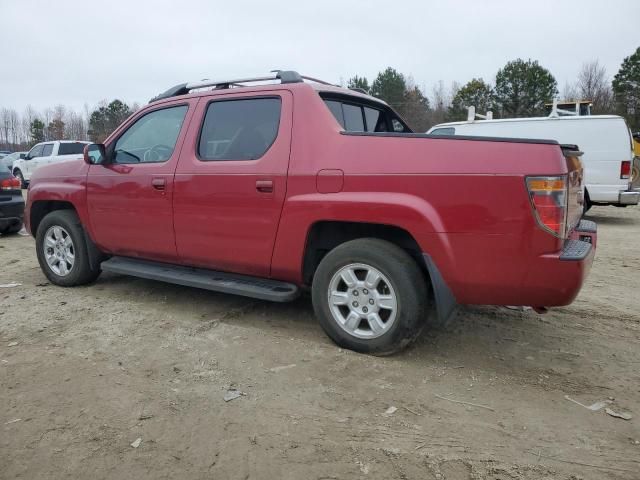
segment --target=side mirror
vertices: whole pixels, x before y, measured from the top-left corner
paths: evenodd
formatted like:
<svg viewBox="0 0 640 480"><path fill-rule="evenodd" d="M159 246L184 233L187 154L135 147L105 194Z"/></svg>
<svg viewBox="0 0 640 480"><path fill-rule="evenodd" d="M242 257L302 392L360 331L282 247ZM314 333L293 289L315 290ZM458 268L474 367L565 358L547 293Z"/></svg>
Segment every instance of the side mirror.
<svg viewBox="0 0 640 480"><path fill-rule="evenodd" d="M105 148L104 144L89 144L84 147L83 156L85 163L92 165L102 164L106 158Z"/></svg>
<svg viewBox="0 0 640 480"><path fill-rule="evenodd" d="M28 154L22 153L20 154L19 155L19 159L26 159L27 155Z"/></svg>

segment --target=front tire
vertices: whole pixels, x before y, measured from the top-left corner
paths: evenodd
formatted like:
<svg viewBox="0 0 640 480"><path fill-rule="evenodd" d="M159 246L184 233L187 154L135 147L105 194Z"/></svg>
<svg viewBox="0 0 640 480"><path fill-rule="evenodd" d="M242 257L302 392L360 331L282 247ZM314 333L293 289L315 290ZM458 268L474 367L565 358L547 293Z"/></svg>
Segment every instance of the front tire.
<svg viewBox="0 0 640 480"><path fill-rule="evenodd" d="M16 169L13 173L14 176L20 180L21 185L21 189L26 189L27 187L27 185L23 175L20 169Z"/></svg>
<svg viewBox="0 0 640 480"><path fill-rule="evenodd" d="M71 210L59 210L50 213L43 218L38 227L36 237L36 248L38 261L45 276L54 284L67 287L81 285L89 283L96 279L100 273L99 265L92 265L87 246L84 230L76 213Z"/></svg>
<svg viewBox="0 0 640 480"><path fill-rule="evenodd" d="M23 226L23 222L18 222L18 223L11 226L6 227L4 230L0 230L0 233L4 235L15 234L19 232L22 228Z"/></svg>
<svg viewBox="0 0 640 480"><path fill-rule="evenodd" d="M359 352L380 355L392 354L404 348L417 338L426 323L430 302L429 291L425 277L415 261L403 250L394 244L380 239L364 238L343 243L328 253L320 263L314 275L312 287L312 299L315 312L323 329L331 339L340 346Z"/></svg>

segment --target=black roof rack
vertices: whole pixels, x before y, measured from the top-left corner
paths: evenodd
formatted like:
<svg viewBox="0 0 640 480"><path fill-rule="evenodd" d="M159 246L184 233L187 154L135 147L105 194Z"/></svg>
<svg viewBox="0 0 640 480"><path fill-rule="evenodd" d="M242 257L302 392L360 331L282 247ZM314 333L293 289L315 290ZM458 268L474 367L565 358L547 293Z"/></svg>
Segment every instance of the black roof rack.
<svg viewBox="0 0 640 480"><path fill-rule="evenodd" d="M306 80L328 85L332 85L330 83L310 77L302 76L297 71L275 70L269 74L256 77L210 80L206 79L198 82L185 83L174 86L162 93L151 99L149 103L159 100L187 94L193 90L210 87L214 87L214 89L223 89L241 86L245 83L248 83L279 80L281 84L296 83L301 83Z"/></svg>

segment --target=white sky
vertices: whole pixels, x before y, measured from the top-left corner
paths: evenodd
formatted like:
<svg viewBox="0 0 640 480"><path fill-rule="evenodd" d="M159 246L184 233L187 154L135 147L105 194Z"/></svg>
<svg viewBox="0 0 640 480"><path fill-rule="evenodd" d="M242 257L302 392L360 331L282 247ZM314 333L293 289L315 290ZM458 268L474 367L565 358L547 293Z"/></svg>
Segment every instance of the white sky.
<svg viewBox="0 0 640 480"><path fill-rule="evenodd" d="M380 1L286 0L272 1L234 0L144 1L137 0L98 2L87 0L0 0L0 107L12 107L22 111L28 103L39 109L64 104L80 110L85 103L92 107L103 99L119 98L129 102L146 103L151 97L175 84L193 80L260 73L276 68L289 69L334 82L359 74L371 79L388 65L413 78L430 96L433 84L442 79L447 86L454 80L462 84L476 76L493 81L496 71L508 61L518 57L536 59L555 75L561 92L567 80L572 82L583 62L598 59L612 78L625 56L631 55L640 44L640 0L534 0Z"/></svg>

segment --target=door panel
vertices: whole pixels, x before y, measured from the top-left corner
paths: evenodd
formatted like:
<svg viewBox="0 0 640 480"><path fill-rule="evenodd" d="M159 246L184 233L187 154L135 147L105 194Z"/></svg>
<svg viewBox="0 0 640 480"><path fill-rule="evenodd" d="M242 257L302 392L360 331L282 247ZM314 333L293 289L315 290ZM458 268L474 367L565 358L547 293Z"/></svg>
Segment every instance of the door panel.
<svg viewBox="0 0 640 480"><path fill-rule="evenodd" d="M155 109L142 112L131 120L107 146L107 152L112 151L116 163L90 166L87 184L87 200L91 225L95 240L99 247L113 254L171 262L177 259L173 221L172 203L174 191L173 178L180 151L196 101L186 100L163 104ZM175 141L174 149L144 148L145 143L158 145L164 142L169 144ZM179 125L180 108L187 108L183 121ZM120 140L134 144L120 147ZM143 132L135 139L136 129ZM145 134L143 128L151 132L151 137ZM167 131L166 122L174 126Z"/></svg>
<svg viewBox="0 0 640 480"><path fill-rule="evenodd" d="M193 117L199 119L190 126L175 177L174 204L174 221L178 255L183 262L192 265L239 273L261 276L269 276L272 251L280 215L285 197L291 138L292 114L292 98L289 92L280 90L272 92L261 92L259 97L250 93L232 93L201 99ZM215 159L207 161L199 159L198 150L202 121L211 102L266 98L280 98L280 117L274 142L260 125L248 125L228 141L213 137L204 147ZM262 142L246 141L243 147L238 140L252 132L261 131ZM235 158L251 155L268 147L266 153L254 160L224 160L225 156ZM259 118L258 109L254 109L251 119ZM201 131L206 132L208 126L206 122Z"/></svg>

